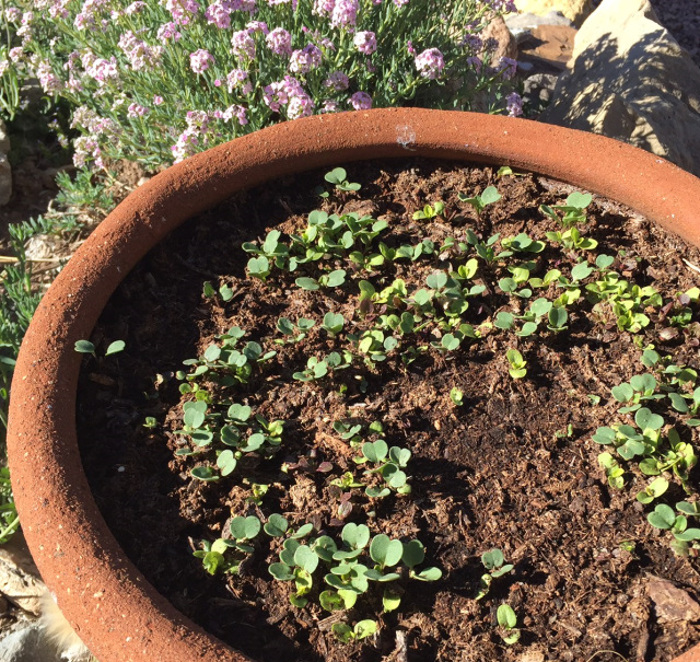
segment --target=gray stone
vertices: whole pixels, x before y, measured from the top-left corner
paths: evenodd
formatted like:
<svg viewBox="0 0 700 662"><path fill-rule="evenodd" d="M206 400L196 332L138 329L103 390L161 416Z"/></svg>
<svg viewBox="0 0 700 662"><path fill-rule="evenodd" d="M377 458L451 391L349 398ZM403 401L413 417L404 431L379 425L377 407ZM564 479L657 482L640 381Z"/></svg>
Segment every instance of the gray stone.
<svg viewBox="0 0 700 662"><path fill-rule="evenodd" d="M0 662L56 662L60 659L52 646L48 646L43 633L43 629L37 621L28 623L25 627L13 630L0 639Z"/></svg>
<svg viewBox="0 0 700 662"><path fill-rule="evenodd" d="M668 159L700 177L700 70L665 28L661 26L648 0L604 0L585 22L576 36L573 54L565 74L560 75L550 107L539 117L542 121L601 134L627 142Z"/></svg>

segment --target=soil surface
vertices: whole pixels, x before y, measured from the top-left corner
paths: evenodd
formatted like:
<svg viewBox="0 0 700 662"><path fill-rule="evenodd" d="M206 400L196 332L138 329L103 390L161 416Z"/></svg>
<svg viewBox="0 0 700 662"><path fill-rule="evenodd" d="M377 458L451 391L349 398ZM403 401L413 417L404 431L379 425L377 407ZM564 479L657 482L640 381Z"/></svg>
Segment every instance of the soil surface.
<svg viewBox="0 0 700 662"><path fill-rule="evenodd" d="M558 333L544 329L528 337L488 326L499 312L523 313L531 300L503 292L492 284L509 275L503 260L481 264L474 282L487 288L472 298L463 317L481 333L479 340L466 338L454 352L437 349L446 333L432 322L404 339L382 359L364 362L356 347L352 366L311 382L293 378L310 356L321 357L348 346L348 333L358 334L378 322L386 307L358 303L358 282L369 279L379 291L400 277L413 292L436 270L466 263L459 247L365 271L326 256L313 268L348 270L344 285L312 291L297 288L294 279L319 273L304 263L293 273L274 269L266 283L246 276L243 242L262 242L270 228L300 234L312 209L367 215L389 222L380 239L392 247L430 241L440 248L451 236L464 243L468 228L485 241L496 232L504 239L525 232L535 240L559 228L538 206L562 204L571 188L530 174L497 176L496 169L416 160L348 165L348 181L363 184L358 193L333 191L318 171L241 194L201 218L189 222L148 255L113 296L92 337L99 358L85 357L79 394L78 431L86 472L103 515L126 553L165 597L205 629L257 660L459 662L502 660L670 660L700 641L699 558L674 555L671 534L648 525L645 507L633 497L649 483L636 464L617 458L626 471L623 490L610 488L597 457L604 449L590 439L598 427L628 421L609 389L647 370L640 362L642 350L654 344L659 354L698 369L698 303L680 304L675 294L699 285L700 275L686 264L700 265L700 252L613 203L594 197L583 232L600 243L594 251L560 251L551 246L533 257L537 276L604 254L617 257L612 269L641 285L653 285L672 306L645 309L652 323L637 333L619 330L609 309L582 300L569 307L568 328ZM381 592L375 583L342 620L378 619L381 629L375 637L339 645L329 628L339 615L323 611L314 599L303 610L289 605L292 583L273 580L266 566L279 560L280 541L262 536L235 575L208 576L192 550L227 534L232 515L257 515L265 521L272 512L283 512L295 528L306 522L337 539L346 522L366 523L372 531L405 541L418 538L426 547L426 564L442 568L441 580L421 583L403 576L397 584L403 596L399 609L381 614ZM203 382L219 401L249 405L259 416L285 421L280 450L269 457L243 453L233 474L210 483L189 476L195 465L215 465L214 451L187 457L174 454L189 445L181 434L184 398L175 373L235 325L276 355L255 369L249 380L232 388ZM382 438L413 453L406 469L412 493L369 499L359 487L345 492L331 482L348 470L368 485L380 483L352 461L359 453L338 431L337 422L362 425L362 442ZM483 553L497 546L514 569L493 581L487 596L478 601ZM497 624L496 609L505 602L516 612L521 641L508 647ZM295 343L275 329L279 317L314 319L317 324ZM479 215L457 195L473 196L494 184L503 196ZM698 467L688 477L689 498L674 481L663 502L698 499ZM511 378L505 350L518 349L528 363L525 378ZM343 314L347 325L335 338L320 327L328 311ZM413 213L439 200L446 212L428 220L413 220ZM205 282L231 288L231 299L204 295ZM668 320L683 307L691 311L694 323L672 327ZM127 342L123 353L103 358L106 345L120 338ZM257 505L250 500L252 483L270 486ZM449 396L454 387L462 391L463 403L457 406ZM554 300L561 293L553 284L541 294ZM322 183L332 194L323 200L313 190ZM698 429L685 428L689 440L698 445ZM381 435L368 427L376 420L384 426ZM146 416L155 418L155 427L143 427Z"/></svg>

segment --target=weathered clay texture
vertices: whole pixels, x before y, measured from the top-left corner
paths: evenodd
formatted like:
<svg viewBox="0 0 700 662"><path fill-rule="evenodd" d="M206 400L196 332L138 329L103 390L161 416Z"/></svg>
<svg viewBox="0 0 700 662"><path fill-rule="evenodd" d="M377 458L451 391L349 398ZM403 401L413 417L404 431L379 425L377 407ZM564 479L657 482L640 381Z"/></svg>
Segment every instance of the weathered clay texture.
<svg viewBox="0 0 700 662"><path fill-rule="evenodd" d="M149 249L183 221L229 197L232 193L284 174L370 158L398 158L417 155L513 166L543 173L619 201L700 246L700 217L696 214L700 180L662 159L622 143L598 136L524 120L479 114L411 109L383 109L307 118L271 127L193 157L161 173L130 195L99 227L65 267L44 298L27 333L17 362L12 389L8 443L14 490L27 541L47 586L56 594L61 610L100 662L222 662L242 662L247 659L190 622L153 589L120 549L99 513L82 470L75 429L76 388L81 357L73 348L75 341L88 337L105 303L118 284ZM699 645L675 662L700 662Z"/></svg>

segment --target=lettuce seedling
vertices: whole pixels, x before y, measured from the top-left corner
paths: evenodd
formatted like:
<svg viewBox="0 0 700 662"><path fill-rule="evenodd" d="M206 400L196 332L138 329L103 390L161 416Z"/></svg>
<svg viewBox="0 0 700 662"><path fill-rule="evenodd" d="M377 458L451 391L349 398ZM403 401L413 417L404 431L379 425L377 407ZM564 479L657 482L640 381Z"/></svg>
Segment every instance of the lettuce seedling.
<svg viewBox="0 0 700 662"><path fill-rule="evenodd" d="M333 624L332 631L338 640L343 643L350 643L351 641L360 640L372 636L378 632L379 626L376 621L370 619L366 619L358 622L351 628L348 624L341 622Z"/></svg>
<svg viewBox="0 0 700 662"><path fill-rule="evenodd" d="M610 486L616 489L622 489L625 483L624 478L624 470L610 453L604 452L598 455L598 463L605 471L608 482Z"/></svg>
<svg viewBox="0 0 700 662"><path fill-rule="evenodd" d="M513 609L508 604L501 604L497 610L497 617L498 623L503 632L500 633L503 640L506 645L513 645L519 641L521 634L520 630L517 627L517 618Z"/></svg>
<svg viewBox="0 0 700 662"><path fill-rule="evenodd" d="M511 564L505 564L505 560L502 551L498 548L494 548L482 554L481 559L482 564L488 573L482 574L480 581L480 589L475 600L482 600L488 593L493 580L502 576L512 571L514 566Z"/></svg>
<svg viewBox="0 0 700 662"><path fill-rule="evenodd" d="M435 205L426 204L423 209L415 212L412 217L413 220L431 219L443 214L445 207L444 203L440 201L433 204Z"/></svg>
<svg viewBox="0 0 700 662"><path fill-rule="evenodd" d="M345 192L354 192L360 190L361 186L359 183L350 183L347 179L347 173L345 169L341 167L336 167L324 176L325 181L334 185L339 190Z"/></svg>
<svg viewBox="0 0 700 662"><path fill-rule="evenodd" d="M481 215L485 207L496 202L502 198L495 186L488 186L482 193L470 198L461 192L458 196L460 201L465 202L473 207L478 215Z"/></svg>
<svg viewBox="0 0 700 662"><path fill-rule="evenodd" d="M524 359L519 351L515 349L509 349L506 353L506 358L510 366L509 373L513 379L518 379L522 378L526 375L527 371L526 367L527 363Z"/></svg>

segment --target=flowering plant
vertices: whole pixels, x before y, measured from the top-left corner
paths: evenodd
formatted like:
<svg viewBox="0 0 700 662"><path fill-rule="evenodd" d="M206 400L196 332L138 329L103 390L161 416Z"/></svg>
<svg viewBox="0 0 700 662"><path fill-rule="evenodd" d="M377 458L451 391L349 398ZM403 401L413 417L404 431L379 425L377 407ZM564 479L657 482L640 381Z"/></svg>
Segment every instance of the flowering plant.
<svg viewBox="0 0 700 662"><path fill-rule="evenodd" d="M519 99L508 82L514 71L513 60L492 61L492 45L482 43L479 33L495 13L514 10L512 0L224 0L172 0L124 2L120 0L35 0L29 8L5 7L3 20L14 27L16 43L0 66L9 75L37 76L45 93L67 100L72 108L72 126L79 134L74 141L74 162L80 167L104 168L104 157L137 159L150 166L181 160L199 151L281 120L344 110L409 105L520 114Z"/></svg>

